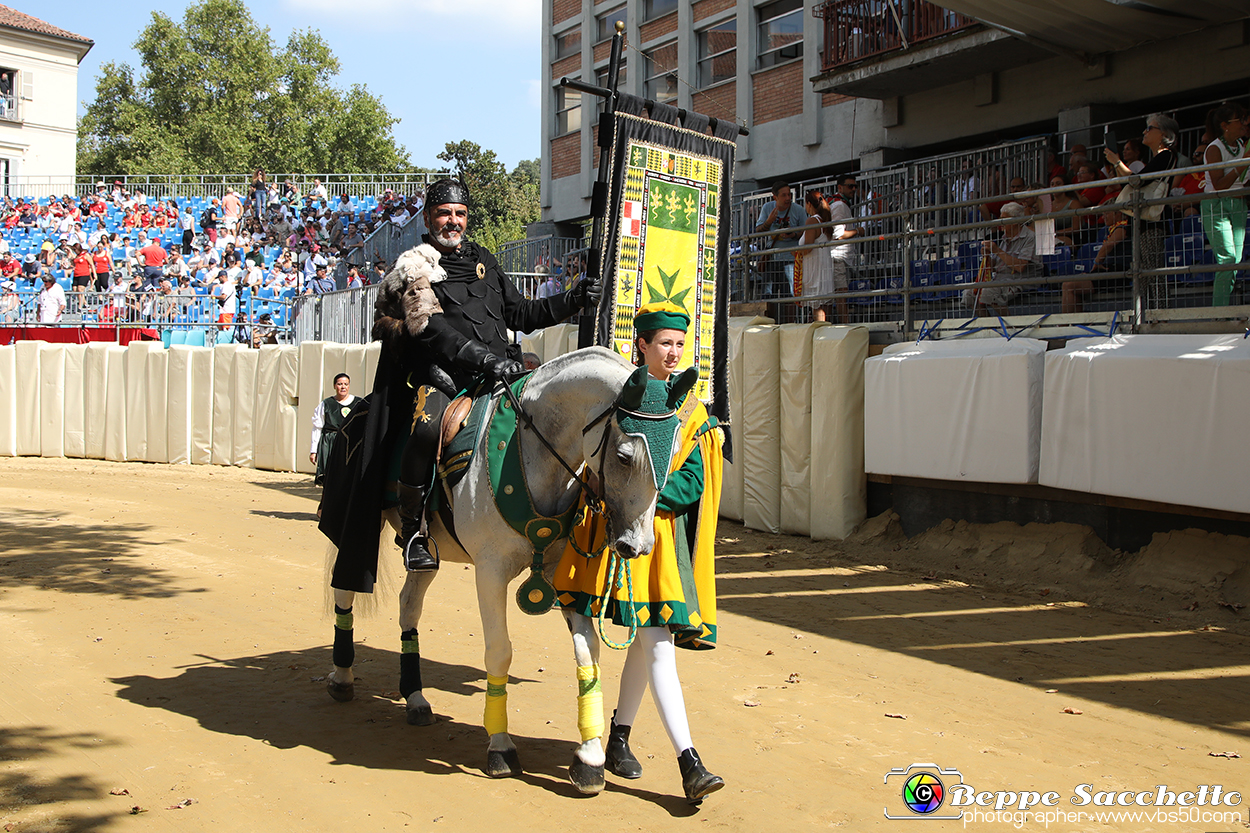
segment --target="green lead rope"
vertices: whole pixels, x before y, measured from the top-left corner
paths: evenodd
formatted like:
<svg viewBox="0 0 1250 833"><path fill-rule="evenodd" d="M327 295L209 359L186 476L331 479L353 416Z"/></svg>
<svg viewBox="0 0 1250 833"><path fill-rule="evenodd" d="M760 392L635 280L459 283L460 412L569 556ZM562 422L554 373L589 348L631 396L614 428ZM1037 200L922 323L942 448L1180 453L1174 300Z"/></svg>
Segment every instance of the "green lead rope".
<svg viewBox="0 0 1250 833"><path fill-rule="evenodd" d="M632 586L632 570L628 559L622 559L614 549L608 549L608 573L604 595L601 599L597 618L599 635L603 643L613 650L626 650L634 641L637 630L637 620L634 609ZM622 582L627 589L628 613L622 616L628 621L629 634L625 643L616 643L605 633L605 619L609 601L614 590L622 587Z"/></svg>

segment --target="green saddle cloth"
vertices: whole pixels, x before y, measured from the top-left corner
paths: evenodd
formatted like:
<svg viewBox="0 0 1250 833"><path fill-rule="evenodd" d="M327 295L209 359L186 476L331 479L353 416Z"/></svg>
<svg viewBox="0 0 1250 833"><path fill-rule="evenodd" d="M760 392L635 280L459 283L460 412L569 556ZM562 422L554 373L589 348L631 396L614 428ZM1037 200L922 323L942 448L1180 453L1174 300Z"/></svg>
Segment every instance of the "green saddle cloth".
<svg viewBox="0 0 1250 833"><path fill-rule="evenodd" d="M501 393L497 396L480 396L474 402L462 429L444 450L438 472L449 492L462 479L480 444L482 432L487 433L486 444L490 488L500 513L513 529L529 541L536 555L540 555L552 542L569 534L577 505L577 500L563 514L553 517L540 516L534 509L521 464L519 421L509 399ZM526 375L510 385L518 401L530 377Z"/></svg>

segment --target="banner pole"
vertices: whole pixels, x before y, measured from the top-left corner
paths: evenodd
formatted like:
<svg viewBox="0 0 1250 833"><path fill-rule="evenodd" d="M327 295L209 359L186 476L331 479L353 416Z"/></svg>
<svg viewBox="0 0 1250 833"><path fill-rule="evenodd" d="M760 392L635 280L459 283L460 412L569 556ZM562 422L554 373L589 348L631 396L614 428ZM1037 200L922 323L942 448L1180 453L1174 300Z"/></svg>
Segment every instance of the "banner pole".
<svg viewBox="0 0 1250 833"><path fill-rule="evenodd" d="M609 253L603 252L608 208L608 194L619 75L619 70L623 41L624 21L617 21L611 47L607 90L608 94L604 99L604 108L600 118L597 144L600 150L598 172L592 195L592 237L587 265L587 279L598 282L600 286L604 285L604 265ZM598 319L598 309L584 309L580 317L578 336L578 349L594 345ZM601 297L600 304L612 301Z"/></svg>

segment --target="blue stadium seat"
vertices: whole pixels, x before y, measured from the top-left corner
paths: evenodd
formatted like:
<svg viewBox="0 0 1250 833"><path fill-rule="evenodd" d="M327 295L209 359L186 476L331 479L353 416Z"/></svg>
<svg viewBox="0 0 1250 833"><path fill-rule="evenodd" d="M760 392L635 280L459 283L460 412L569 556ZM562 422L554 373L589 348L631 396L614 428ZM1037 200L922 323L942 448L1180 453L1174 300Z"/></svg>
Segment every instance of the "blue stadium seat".
<svg viewBox="0 0 1250 833"><path fill-rule="evenodd" d="M903 276L887 277L885 288L889 290L896 290L901 291L904 285L904 280ZM891 294L884 297L887 304L901 304L903 300L902 294Z"/></svg>
<svg viewBox="0 0 1250 833"><path fill-rule="evenodd" d="M1101 244L1095 242L1082 245L1078 252L1077 256L1072 259L1072 274L1088 274L1092 268L1093 261L1099 249Z"/></svg>
<svg viewBox="0 0 1250 833"><path fill-rule="evenodd" d="M1170 267L1187 266L1214 263L1214 254L1206 247L1204 235L1200 232L1177 235L1167 238L1165 242L1165 265ZM1204 284L1213 282L1215 274L1207 271L1174 276L1178 284Z"/></svg>
<svg viewBox="0 0 1250 833"><path fill-rule="evenodd" d="M955 257L943 258L937 261L937 272L945 274L952 274L959 271L961 266L960 259Z"/></svg>
<svg viewBox="0 0 1250 833"><path fill-rule="evenodd" d="M866 279L854 279L849 281L848 288L851 291L869 291L875 289L874 281ZM872 297L857 297L848 299L851 304L855 305L866 306L876 304L876 299Z"/></svg>
<svg viewBox="0 0 1250 833"><path fill-rule="evenodd" d="M913 273L912 278L913 286L917 288L926 288L925 292L913 295L913 300L922 301L929 301L937 298L938 293L932 290L938 285L940 273L934 272L926 272L924 273Z"/></svg>
<svg viewBox="0 0 1250 833"><path fill-rule="evenodd" d="M1042 260L1051 275L1073 275L1074 265L1070 249L1065 246L1056 246L1055 253L1051 255L1043 255Z"/></svg>
<svg viewBox="0 0 1250 833"><path fill-rule="evenodd" d="M1182 235L1189 234L1203 234L1203 229L1200 215L1191 215L1181 219L1177 233Z"/></svg>
<svg viewBox="0 0 1250 833"><path fill-rule="evenodd" d="M960 261L960 269L965 271L977 269L979 264L980 245L980 241L965 241L959 245L958 254Z"/></svg>

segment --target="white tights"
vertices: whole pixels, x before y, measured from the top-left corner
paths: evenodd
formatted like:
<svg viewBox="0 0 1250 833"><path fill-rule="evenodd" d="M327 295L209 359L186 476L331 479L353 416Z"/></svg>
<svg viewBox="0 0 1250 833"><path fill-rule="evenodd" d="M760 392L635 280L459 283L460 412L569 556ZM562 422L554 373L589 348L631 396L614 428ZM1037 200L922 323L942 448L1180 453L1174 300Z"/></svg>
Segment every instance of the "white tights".
<svg viewBox="0 0 1250 833"><path fill-rule="evenodd" d="M662 723L677 754L693 746L680 681L677 673L675 647L672 634L667 627L640 627L636 632L635 640L629 649L622 673L615 722L623 726L633 726L644 693L649 685Z"/></svg>

